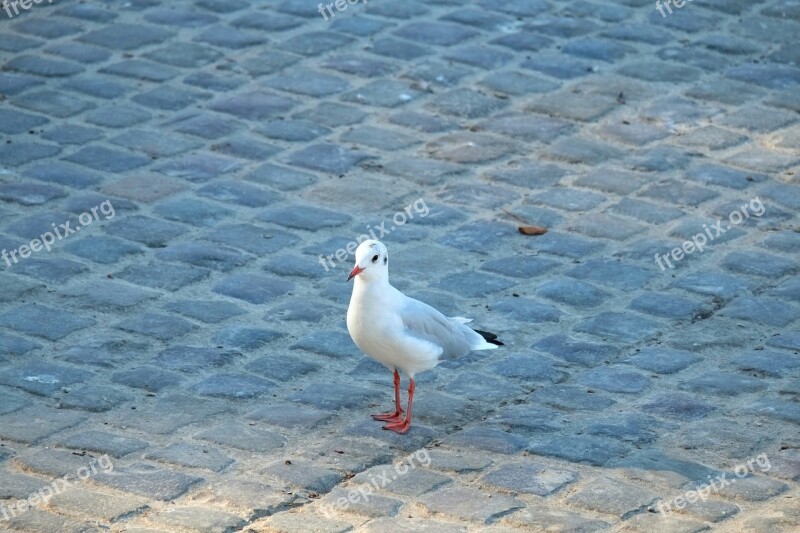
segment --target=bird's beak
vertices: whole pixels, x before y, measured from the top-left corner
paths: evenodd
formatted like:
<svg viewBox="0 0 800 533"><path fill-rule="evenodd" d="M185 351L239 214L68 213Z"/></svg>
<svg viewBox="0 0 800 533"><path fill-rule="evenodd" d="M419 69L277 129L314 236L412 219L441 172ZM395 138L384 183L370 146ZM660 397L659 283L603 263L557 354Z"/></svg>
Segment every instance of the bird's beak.
<svg viewBox="0 0 800 533"><path fill-rule="evenodd" d="M356 265L348 276L347 281L348 282L353 278L362 272L364 269Z"/></svg>

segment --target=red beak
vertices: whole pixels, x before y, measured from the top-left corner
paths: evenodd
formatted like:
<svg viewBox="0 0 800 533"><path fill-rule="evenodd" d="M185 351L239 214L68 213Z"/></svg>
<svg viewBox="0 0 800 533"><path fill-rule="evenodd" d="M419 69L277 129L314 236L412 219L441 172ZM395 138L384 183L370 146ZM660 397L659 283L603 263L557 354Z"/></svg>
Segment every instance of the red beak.
<svg viewBox="0 0 800 533"><path fill-rule="evenodd" d="M349 275L347 279L348 282L354 277L361 273L364 269L359 267L357 264L353 269Z"/></svg>

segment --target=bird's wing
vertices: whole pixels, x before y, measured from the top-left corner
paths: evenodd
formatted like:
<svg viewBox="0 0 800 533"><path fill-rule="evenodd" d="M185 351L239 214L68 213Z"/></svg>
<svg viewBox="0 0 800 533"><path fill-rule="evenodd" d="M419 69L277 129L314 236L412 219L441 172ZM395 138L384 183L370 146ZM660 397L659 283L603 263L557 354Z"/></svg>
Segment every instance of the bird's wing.
<svg viewBox="0 0 800 533"><path fill-rule="evenodd" d="M399 312L403 325L407 334L435 345L442 348L440 359L449 359L462 356L468 353L471 348L469 333L473 333L469 328L451 320L429 305L414 299L406 297L405 301Z"/></svg>

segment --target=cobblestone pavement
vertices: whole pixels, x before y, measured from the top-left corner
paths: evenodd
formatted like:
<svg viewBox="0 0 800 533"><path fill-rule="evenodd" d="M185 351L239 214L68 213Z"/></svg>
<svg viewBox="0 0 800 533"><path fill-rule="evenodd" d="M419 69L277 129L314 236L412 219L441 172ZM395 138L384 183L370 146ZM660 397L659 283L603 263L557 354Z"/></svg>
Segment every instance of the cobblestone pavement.
<svg viewBox="0 0 800 533"><path fill-rule="evenodd" d="M0 290L0 531L62 532L85 531L364 531L797 531L800 527L800 284L798 280L800 173L800 5L794 0L699 0L659 10L651 0L593 1L520 0L338 1L320 13L317 0L27 1L0 12L0 245L5 251ZM391 374L359 353L344 329L350 260L336 251L371 230L389 245L392 280L401 290L499 334L505 348L452 361L418 377L415 427L404 437L383 430L367 416L392 405ZM546 226L545 235L521 235L518 225Z"/></svg>

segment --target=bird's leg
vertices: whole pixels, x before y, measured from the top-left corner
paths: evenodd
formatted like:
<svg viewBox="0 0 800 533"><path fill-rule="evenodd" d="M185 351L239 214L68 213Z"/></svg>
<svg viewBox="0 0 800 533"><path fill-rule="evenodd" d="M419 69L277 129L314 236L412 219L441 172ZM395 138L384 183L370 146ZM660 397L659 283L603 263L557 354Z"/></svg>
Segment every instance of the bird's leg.
<svg viewBox="0 0 800 533"><path fill-rule="evenodd" d="M376 420L388 422L395 422L401 419L403 411L400 400L400 376L398 370L395 368L394 375L394 383L395 393L396 411L392 413L374 414L371 417Z"/></svg>
<svg viewBox="0 0 800 533"><path fill-rule="evenodd" d="M409 396L408 401L408 409L404 420L400 421L392 422L384 426L383 429L394 431L398 433L403 433L407 432L411 425L411 421L413 397L415 389L415 384L413 379L410 379L410 383L408 391Z"/></svg>

